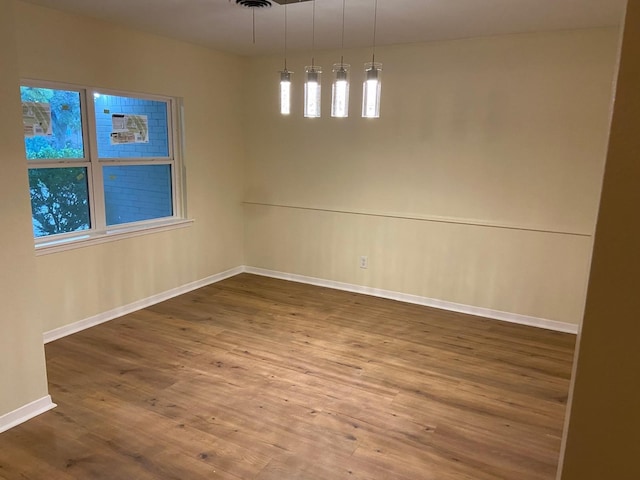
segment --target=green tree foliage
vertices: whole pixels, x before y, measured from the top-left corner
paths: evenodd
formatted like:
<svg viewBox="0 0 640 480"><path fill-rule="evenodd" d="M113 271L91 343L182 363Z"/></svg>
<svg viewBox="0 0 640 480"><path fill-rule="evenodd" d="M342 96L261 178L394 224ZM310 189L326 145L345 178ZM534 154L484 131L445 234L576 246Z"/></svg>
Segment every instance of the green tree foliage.
<svg viewBox="0 0 640 480"><path fill-rule="evenodd" d="M29 168L29 178L34 234L37 237L88 229L90 224L86 172L85 167ZM25 138L25 151L27 159L34 160L83 158L82 125L79 92L29 87L21 87L22 102L50 103L53 135Z"/></svg>
<svg viewBox="0 0 640 480"><path fill-rule="evenodd" d="M34 233L36 237L82 230L89 228L89 215L87 181L84 167L73 167L69 168L45 168L29 170L29 182L31 198Z"/></svg>

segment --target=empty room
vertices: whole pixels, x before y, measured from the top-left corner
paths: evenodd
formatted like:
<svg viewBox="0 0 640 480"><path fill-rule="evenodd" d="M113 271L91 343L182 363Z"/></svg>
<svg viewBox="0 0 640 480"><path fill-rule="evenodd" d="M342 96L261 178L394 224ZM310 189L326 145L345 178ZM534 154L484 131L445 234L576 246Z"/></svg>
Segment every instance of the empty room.
<svg viewBox="0 0 640 480"><path fill-rule="evenodd" d="M640 451L638 315L638 188L640 140L640 1L636 0L154 0L0 0L0 75L3 220L0 333L0 479L397 479L632 480L640 477L635 458Z"/></svg>

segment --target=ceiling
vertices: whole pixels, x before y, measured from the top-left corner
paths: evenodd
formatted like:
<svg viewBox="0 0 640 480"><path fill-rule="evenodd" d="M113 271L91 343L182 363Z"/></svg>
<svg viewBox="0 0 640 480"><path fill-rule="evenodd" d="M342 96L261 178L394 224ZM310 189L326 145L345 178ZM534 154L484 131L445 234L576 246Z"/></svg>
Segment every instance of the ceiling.
<svg viewBox="0 0 640 480"><path fill-rule="evenodd" d="M376 43L382 45L433 41L504 34L620 25L627 0L378 0L378 23ZM102 19L122 25L211 47L215 49L248 56L281 53L284 47L284 17L285 7L274 2L271 8L249 8L238 5L231 0L25 0L34 4ZM288 47L290 51L311 49L313 7L315 2L315 49L339 48L341 44L342 14L343 0L316 0L286 5L288 23ZM344 47L349 48L370 46L373 38L374 0L345 0L345 24ZM253 41L253 18L255 14L255 45Z"/></svg>

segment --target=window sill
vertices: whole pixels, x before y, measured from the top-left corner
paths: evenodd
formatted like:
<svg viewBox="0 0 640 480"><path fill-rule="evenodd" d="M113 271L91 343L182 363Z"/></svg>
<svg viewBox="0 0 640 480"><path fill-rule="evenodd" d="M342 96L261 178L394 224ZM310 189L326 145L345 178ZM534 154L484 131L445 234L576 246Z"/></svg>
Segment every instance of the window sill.
<svg viewBox="0 0 640 480"><path fill-rule="evenodd" d="M88 233L66 238L42 242L35 245L36 256L45 255L110 242L150 234L187 227L193 225L194 219L173 219L165 221L151 224L140 225L110 229L105 231Z"/></svg>

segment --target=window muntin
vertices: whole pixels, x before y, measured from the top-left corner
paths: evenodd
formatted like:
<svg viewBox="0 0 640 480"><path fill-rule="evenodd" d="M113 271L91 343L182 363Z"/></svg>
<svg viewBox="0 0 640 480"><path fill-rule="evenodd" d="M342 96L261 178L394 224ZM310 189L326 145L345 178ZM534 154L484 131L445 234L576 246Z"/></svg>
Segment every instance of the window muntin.
<svg viewBox="0 0 640 480"><path fill-rule="evenodd" d="M165 226L183 218L180 168L175 167L174 145L180 138L174 128L179 124L174 99L149 95L136 95L43 82L31 81L21 87L25 136L25 154L28 162L35 246L50 247L61 241L66 243L116 234ZM49 114L51 116L50 127L45 131Z"/></svg>

